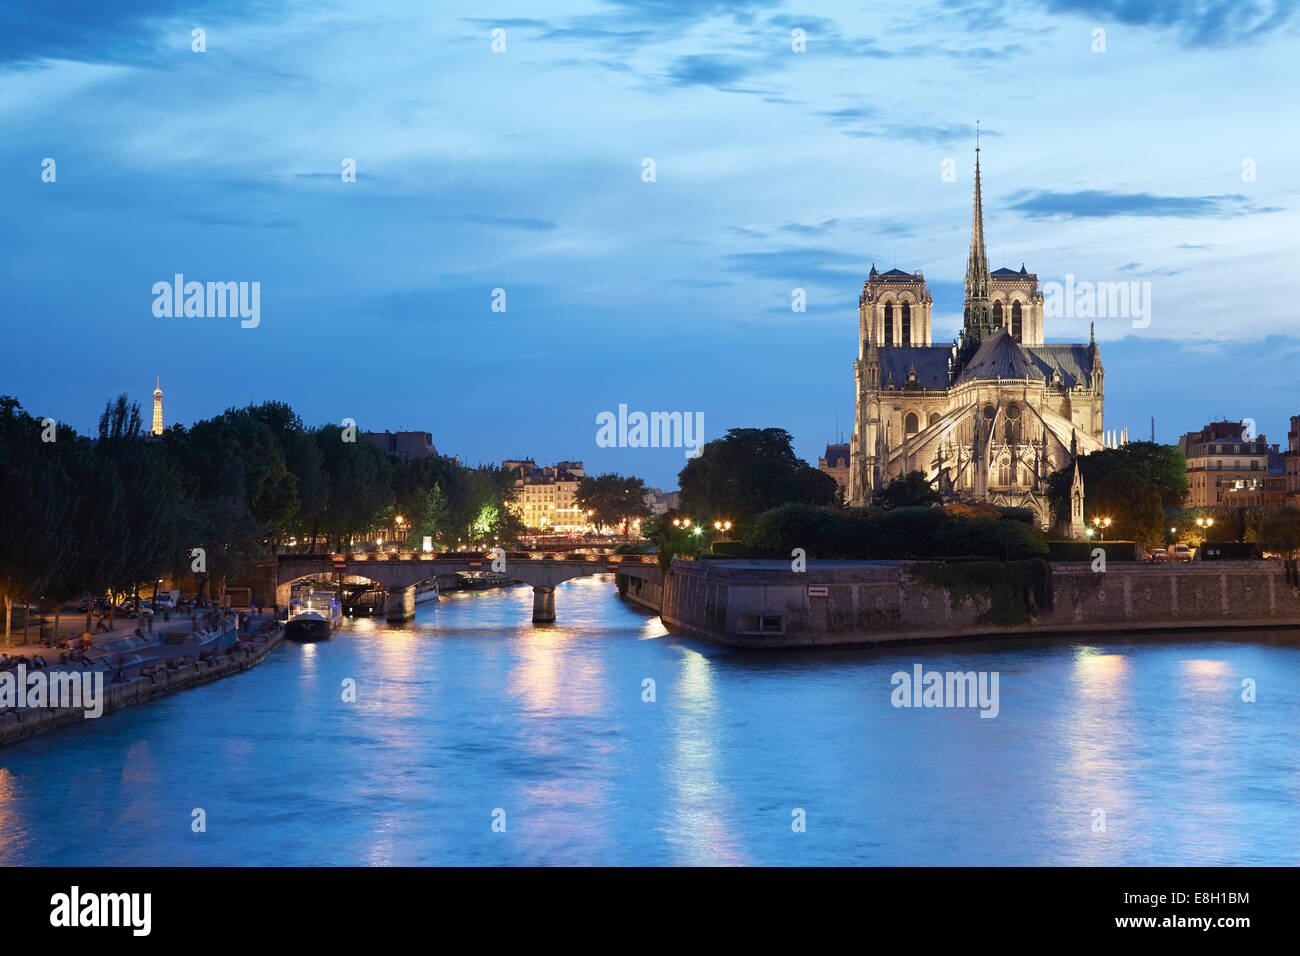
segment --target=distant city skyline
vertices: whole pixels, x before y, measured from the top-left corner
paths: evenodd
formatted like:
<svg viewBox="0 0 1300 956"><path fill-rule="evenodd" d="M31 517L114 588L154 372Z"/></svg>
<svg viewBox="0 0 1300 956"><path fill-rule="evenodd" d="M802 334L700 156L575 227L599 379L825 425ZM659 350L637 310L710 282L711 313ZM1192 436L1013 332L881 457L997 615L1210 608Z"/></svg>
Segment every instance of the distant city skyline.
<svg viewBox="0 0 1300 956"><path fill-rule="evenodd" d="M167 422L189 423L253 401L286 401L312 426L352 419L364 430L428 430L441 451L486 464L517 455L585 461L590 474L619 470L671 489L684 462L681 450L600 447L596 416L617 407L702 413L706 442L734 426L783 426L810 463L852 428L858 297L870 267L923 269L934 295L934 342L951 341L959 326L976 119L981 121L989 266L1027 268L1045 282L1151 282L1151 324L1096 318L1106 369L1106 426L1170 443L1209 420L1252 417L1265 434L1282 434L1295 406L1296 194L1290 75L1298 20L1284 3L1235 10L1230 23L1204 4L1141 6L1106 0L921 3L896 11L829 5L815 15L769 0L725 0L700 6L653 0L567 3L541 19L526 4L430 9L379 1L364 9L199 3L182 15L162 0L62 14L47 4L14 4L0 14L0 113L11 133L0 146L11 215L3 261L13 362L2 388L34 412L91 432L106 400L124 391L149 414L148 377L168 377ZM260 283L260 320L155 316L153 286L179 274L202 283ZM1087 341L1089 317L1047 317L1048 341ZM807 311L790 311L801 288Z"/></svg>

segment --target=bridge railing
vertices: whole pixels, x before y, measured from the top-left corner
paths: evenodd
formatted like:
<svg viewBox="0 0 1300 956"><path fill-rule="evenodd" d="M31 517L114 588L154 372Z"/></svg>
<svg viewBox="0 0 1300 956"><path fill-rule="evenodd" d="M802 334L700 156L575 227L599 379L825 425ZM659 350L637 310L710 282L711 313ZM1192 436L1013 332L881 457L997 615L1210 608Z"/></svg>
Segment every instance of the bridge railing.
<svg viewBox="0 0 1300 956"><path fill-rule="evenodd" d="M496 556L493 551L451 552L432 552L401 551L384 553L360 552L312 555L296 554L281 554L276 557L281 564L333 562L340 561L363 563L445 561L489 561ZM652 554L598 555L573 552L505 551L506 561L553 561L616 564L621 563L638 564L655 563L658 557Z"/></svg>

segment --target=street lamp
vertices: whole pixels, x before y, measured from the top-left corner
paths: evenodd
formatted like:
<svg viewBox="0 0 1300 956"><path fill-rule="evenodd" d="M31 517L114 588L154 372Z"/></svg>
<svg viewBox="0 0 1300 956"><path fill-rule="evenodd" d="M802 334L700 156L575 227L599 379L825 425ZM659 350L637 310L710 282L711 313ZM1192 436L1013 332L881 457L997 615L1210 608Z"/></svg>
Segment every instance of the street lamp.
<svg viewBox="0 0 1300 956"><path fill-rule="evenodd" d="M691 519L687 518L675 518L673 521L673 526L681 528L688 528L691 524Z"/></svg>
<svg viewBox="0 0 1300 956"><path fill-rule="evenodd" d="M1094 517L1093 522L1097 529L1100 539L1104 541L1104 529L1108 528L1112 523L1112 519L1108 518Z"/></svg>
<svg viewBox="0 0 1300 956"><path fill-rule="evenodd" d="M731 522L727 521L715 521L714 528L719 531L728 531L731 527Z"/></svg>
<svg viewBox="0 0 1300 956"><path fill-rule="evenodd" d="M1214 523L1213 517L1207 517L1205 518L1197 518L1196 521L1198 527L1202 529L1202 543L1203 545L1208 538L1208 532Z"/></svg>

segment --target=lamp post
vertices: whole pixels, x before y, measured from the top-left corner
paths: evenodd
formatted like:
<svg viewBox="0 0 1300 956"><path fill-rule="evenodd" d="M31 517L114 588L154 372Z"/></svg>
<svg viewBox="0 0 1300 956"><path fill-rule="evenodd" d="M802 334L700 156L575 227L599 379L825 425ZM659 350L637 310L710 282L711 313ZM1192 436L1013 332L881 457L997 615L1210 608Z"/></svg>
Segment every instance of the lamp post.
<svg viewBox="0 0 1300 956"><path fill-rule="evenodd" d="M1108 518L1094 517L1092 523L1096 526L1098 535L1100 540L1104 540L1104 529L1108 528L1112 523L1112 519Z"/></svg>
<svg viewBox="0 0 1300 956"><path fill-rule="evenodd" d="M1212 517L1196 518L1197 526L1202 529L1202 548L1208 537L1209 528L1213 526L1214 520Z"/></svg>

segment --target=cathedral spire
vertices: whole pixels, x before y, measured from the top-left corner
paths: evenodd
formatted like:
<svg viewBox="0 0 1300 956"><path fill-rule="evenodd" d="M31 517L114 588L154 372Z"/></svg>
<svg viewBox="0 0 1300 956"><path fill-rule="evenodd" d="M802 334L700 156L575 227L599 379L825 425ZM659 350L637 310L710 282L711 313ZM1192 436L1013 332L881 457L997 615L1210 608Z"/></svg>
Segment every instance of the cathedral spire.
<svg viewBox="0 0 1300 956"><path fill-rule="evenodd" d="M979 127L977 122L977 138L971 242L965 281L965 297L963 327L958 346L957 365L964 366L978 349L982 341L995 332L991 294L991 280L985 246L982 207L982 191L978 137Z"/></svg>
<svg viewBox="0 0 1300 956"><path fill-rule="evenodd" d="M991 283L985 245L982 210L982 191L977 121L977 137L971 242L965 284L966 297L965 326L969 329L976 326L981 332L992 329L992 309L989 299Z"/></svg>

